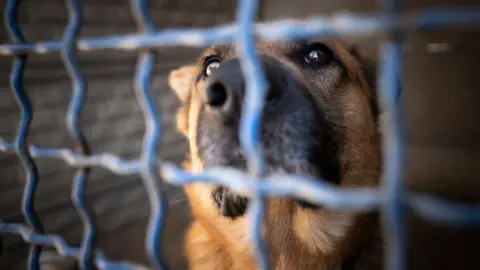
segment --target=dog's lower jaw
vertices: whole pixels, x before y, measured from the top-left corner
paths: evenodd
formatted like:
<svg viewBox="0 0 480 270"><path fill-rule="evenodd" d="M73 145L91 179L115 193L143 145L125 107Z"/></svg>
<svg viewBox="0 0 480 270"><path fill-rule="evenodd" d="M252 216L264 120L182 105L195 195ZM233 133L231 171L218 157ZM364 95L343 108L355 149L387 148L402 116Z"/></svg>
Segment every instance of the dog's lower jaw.
<svg viewBox="0 0 480 270"><path fill-rule="evenodd" d="M296 201L301 208L306 209L316 210L322 208L319 206L306 201L300 199Z"/></svg>
<svg viewBox="0 0 480 270"><path fill-rule="evenodd" d="M244 215L248 207L248 198L234 193L227 188L222 187L218 187L213 191L212 196L217 208L221 215L230 219L234 220Z"/></svg>
<svg viewBox="0 0 480 270"><path fill-rule="evenodd" d="M215 204L221 215L230 219L234 220L240 217L244 216L248 208L248 204L249 202L248 198L234 193L227 188L219 187L214 190L212 194L212 198ZM303 200L297 200L298 205L303 209L307 209L314 210L320 209L320 206L307 202Z"/></svg>

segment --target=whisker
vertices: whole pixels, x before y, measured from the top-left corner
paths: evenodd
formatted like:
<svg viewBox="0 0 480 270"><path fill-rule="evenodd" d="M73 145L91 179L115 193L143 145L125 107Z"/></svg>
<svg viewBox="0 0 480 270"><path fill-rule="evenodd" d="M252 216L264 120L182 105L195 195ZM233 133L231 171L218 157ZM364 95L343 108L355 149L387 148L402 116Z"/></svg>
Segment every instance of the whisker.
<svg viewBox="0 0 480 270"><path fill-rule="evenodd" d="M182 199L178 199L173 201L169 201L169 205L173 205L189 200L186 198L180 198Z"/></svg>

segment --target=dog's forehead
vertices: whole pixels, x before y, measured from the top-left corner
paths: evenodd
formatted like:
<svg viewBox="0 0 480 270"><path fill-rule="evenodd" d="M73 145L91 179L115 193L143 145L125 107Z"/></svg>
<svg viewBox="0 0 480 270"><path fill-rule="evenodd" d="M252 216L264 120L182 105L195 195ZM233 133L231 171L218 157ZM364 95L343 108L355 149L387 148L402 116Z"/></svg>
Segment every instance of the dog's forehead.
<svg viewBox="0 0 480 270"><path fill-rule="evenodd" d="M338 41L331 39L314 39L310 40L290 41L276 41L272 42L262 41L258 41L256 45L256 51L263 53L267 53L277 55L282 55L287 54L293 50L298 49L307 44L316 43L322 43L333 49L334 46ZM237 56L239 53L237 46L234 44L218 44L210 47L204 51L203 56L215 55L220 56L226 58Z"/></svg>

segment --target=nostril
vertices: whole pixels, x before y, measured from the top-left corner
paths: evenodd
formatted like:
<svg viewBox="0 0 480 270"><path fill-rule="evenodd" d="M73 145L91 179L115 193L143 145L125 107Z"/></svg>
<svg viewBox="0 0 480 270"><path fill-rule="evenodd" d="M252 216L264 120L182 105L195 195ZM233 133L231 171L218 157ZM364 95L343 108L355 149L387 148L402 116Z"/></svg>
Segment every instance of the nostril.
<svg viewBox="0 0 480 270"><path fill-rule="evenodd" d="M272 92L274 91L268 90L266 100L268 101L272 101L275 97L274 93Z"/></svg>
<svg viewBox="0 0 480 270"><path fill-rule="evenodd" d="M224 105L227 99L227 90L223 84L219 83L214 83L207 89L206 94L206 100L205 100L207 104L213 107L220 107Z"/></svg>
<svg viewBox="0 0 480 270"><path fill-rule="evenodd" d="M267 101L271 101L275 100L278 96L278 93L272 89L267 89L267 94L266 99Z"/></svg>

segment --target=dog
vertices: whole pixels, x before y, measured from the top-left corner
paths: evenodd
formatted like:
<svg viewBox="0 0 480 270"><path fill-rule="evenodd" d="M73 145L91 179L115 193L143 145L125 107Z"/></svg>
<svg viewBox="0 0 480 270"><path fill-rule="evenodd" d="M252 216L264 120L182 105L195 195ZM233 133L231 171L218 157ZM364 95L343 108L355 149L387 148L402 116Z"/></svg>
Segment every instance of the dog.
<svg viewBox="0 0 480 270"><path fill-rule="evenodd" d="M260 139L266 160L267 173L286 173L303 175L341 187L350 188L379 186L381 170L381 133L378 128L379 108L376 97L376 61L363 55L360 49L347 42L333 39L321 39L292 42L257 42L256 49L268 83L261 126ZM168 78L170 87L182 103L176 114L177 129L189 140L189 153L183 167L192 172L199 172L209 167L224 166L246 169L245 154L240 145L238 135L241 114L245 100L245 85L237 48L230 44L219 44L206 49L195 64L186 65L171 71ZM349 213L337 212L301 200L280 198L268 198L263 235L268 247L271 264L275 270L379 270L383 269L383 245L377 213ZM248 199L224 187L196 182L185 187L194 219L186 235L185 254L192 270L257 269L253 247L246 230ZM42 269L75 269L75 260L59 259L55 252L42 252Z"/></svg>
<svg viewBox="0 0 480 270"><path fill-rule="evenodd" d="M266 161L267 173L287 173L307 176L344 188L379 186L381 169L381 134L378 127L379 107L377 100L375 76L376 61L362 55L360 50L349 42L335 39L311 39L313 40L270 42L257 41L256 50L268 84L261 123L260 139ZM217 44L205 50L196 62L171 70L168 80L170 87L182 103L176 114L177 129L188 139L189 153L184 168L194 173L210 167L225 166L246 169L246 157L238 138L241 115L245 102L246 82L243 76L238 48L232 44ZM301 200L281 198L268 198L263 235L269 249L269 256L273 269L281 270L303 269L340 270L383 270L383 247L378 212L352 213L337 212ZM257 269L253 249L246 225L249 199L224 187L203 183L195 183L185 187L194 220L186 235L185 251L191 270Z"/></svg>

